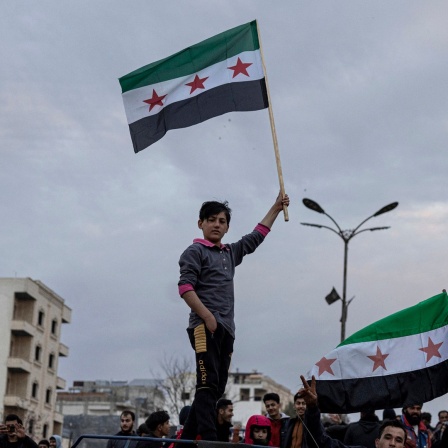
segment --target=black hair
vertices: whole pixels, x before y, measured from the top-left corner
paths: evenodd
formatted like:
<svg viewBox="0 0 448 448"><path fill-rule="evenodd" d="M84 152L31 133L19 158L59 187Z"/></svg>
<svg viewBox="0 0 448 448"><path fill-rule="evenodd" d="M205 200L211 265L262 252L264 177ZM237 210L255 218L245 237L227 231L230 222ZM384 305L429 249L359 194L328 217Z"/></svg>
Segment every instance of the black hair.
<svg viewBox="0 0 448 448"><path fill-rule="evenodd" d="M188 417L191 407L190 405L186 405L180 410L179 415L179 423L180 425L184 425Z"/></svg>
<svg viewBox="0 0 448 448"><path fill-rule="evenodd" d="M230 223L231 217L231 210L228 205L227 201L222 202L214 201L208 201L203 203L199 212L199 220L203 221L214 215L224 212L227 220L227 225L231 224Z"/></svg>
<svg viewBox="0 0 448 448"><path fill-rule="evenodd" d="M147 423L143 423L139 425L136 431L139 436L142 436L142 434L149 434L149 429L146 424Z"/></svg>
<svg viewBox="0 0 448 448"><path fill-rule="evenodd" d="M150 415L145 422L148 428L152 431L156 430L158 425L163 424L168 421L170 419L169 415L166 411L162 410L163 411L156 411L150 414Z"/></svg>
<svg viewBox="0 0 448 448"><path fill-rule="evenodd" d="M266 429L267 431L267 435L265 440L266 444L267 445L268 445L271 439L272 434L271 431L271 426L256 425L252 425L250 429L250 437L254 443L254 444L259 445L257 444L262 444L260 439L255 439L254 436L254 430L257 429Z"/></svg>
<svg viewBox="0 0 448 448"><path fill-rule="evenodd" d="M421 419L424 420L428 420L426 421L431 422L432 416L429 412L422 412L421 415Z"/></svg>
<svg viewBox="0 0 448 448"><path fill-rule="evenodd" d="M17 421L18 424L22 425L23 423L21 419L15 414L10 414L5 417L5 422Z"/></svg>
<svg viewBox="0 0 448 448"><path fill-rule="evenodd" d="M263 402L266 403L266 401L271 400L272 400L279 404L280 402L280 398L278 394L276 393L266 393L263 397Z"/></svg>
<svg viewBox="0 0 448 448"><path fill-rule="evenodd" d="M390 426L390 427L394 427L402 429L404 433L404 438L403 442L405 443L406 442L407 434L406 429L402 422L398 420L395 419L391 420L385 420L380 427L378 431L379 436L378 437L380 439L385 429Z"/></svg>
<svg viewBox="0 0 448 448"><path fill-rule="evenodd" d="M133 411L127 410L123 410L120 415L120 419L123 416L130 415L133 422L134 420L135 422L135 413Z"/></svg>
<svg viewBox="0 0 448 448"><path fill-rule="evenodd" d="M233 405L232 401L228 399L222 398L218 400L216 404L216 410L218 411L221 409L226 409L228 406Z"/></svg>
<svg viewBox="0 0 448 448"><path fill-rule="evenodd" d="M293 402L294 402L298 399L300 398L303 399L302 395L300 395L302 394L298 392L294 395Z"/></svg>
<svg viewBox="0 0 448 448"><path fill-rule="evenodd" d="M38 446L40 445L44 445L48 447L49 448L50 444L48 440L47 439L43 439L38 442Z"/></svg>
<svg viewBox="0 0 448 448"><path fill-rule="evenodd" d="M391 408L386 408L388 409L384 409L383 412L382 417L383 415L383 420L391 420L396 418L396 414L395 410Z"/></svg>
<svg viewBox="0 0 448 448"><path fill-rule="evenodd" d="M448 413L448 411L446 410L442 410L438 412L438 416L440 420L440 415L443 413Z"/></svg>

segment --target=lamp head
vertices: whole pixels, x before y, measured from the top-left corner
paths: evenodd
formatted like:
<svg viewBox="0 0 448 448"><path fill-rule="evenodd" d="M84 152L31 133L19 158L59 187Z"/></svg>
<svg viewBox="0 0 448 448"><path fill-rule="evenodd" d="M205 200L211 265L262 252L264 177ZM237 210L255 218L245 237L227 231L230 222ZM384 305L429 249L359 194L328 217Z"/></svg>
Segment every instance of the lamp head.
<svg viewBox="0 0 448 448"><path fill-rule="evenodd" d="M316 212L323 214L325 214L325 212L323 208L316 202L308 198L304 198L303 201L302 201L305 206L306 207Z"/></svg>
<svg viewBox="0 0 448 448"><path fill-rule="evenodd" d="M373 215L375 217L388 212L391 211L396 208L399 204L398 202L393 202L383 207L379 210Z"/></svg>

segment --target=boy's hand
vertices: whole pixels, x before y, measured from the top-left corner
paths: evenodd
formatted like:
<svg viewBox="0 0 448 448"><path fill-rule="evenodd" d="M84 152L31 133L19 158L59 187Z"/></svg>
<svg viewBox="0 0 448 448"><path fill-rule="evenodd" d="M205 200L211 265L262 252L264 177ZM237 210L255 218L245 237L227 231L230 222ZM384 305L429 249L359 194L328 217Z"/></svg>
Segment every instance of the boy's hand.
<svg viewBox="0 0 448 448"><path fill-rule="evenodd" d="M313 374L310 386L303 375L300 376L303 386L298 392L301 398L303 398L308 408L309 407L316 407L318 402L317 398L316 385L316 380Z"/></svg>
<svg viewBox="0 0 448 448"><path fill-rule="evenodd" d="M217 327L217 323L216 319L213 314L210 313L210 314L211 315L204 319L204 322L208 330L212 333L213 333L216 331Z"/></svg>
<svg viewBox="0 0 448 448"><path fill-rule="evenodd" d="M281 192L279 192L279 194L276 200L275 204L276 208L280 211L282 211L284 206L288 207L290 203L290 200L288 195L286 193L283 197Z"/></svg>

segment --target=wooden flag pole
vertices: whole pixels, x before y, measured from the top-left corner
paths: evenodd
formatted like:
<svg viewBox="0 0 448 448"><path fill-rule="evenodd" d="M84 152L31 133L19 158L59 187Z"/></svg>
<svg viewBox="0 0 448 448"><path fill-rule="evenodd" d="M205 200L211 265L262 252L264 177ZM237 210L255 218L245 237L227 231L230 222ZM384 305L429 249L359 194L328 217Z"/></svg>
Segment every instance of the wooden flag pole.
<svg viewBox="0 0 448 448"><path fill-rule="evenodd" d="M270 94L267 73L263 53L260 33L258 25L258 21L256 21L258 38L259 42L261 59L265 80L267 94L269 106L268 108L272 135L277 169L280 187L280 191L283 197L285 195L285 191L279 151L274 119L272 108L272 104ZM285 206L283 206L284 218L285 221L289 221L288 208Z"/></svg>

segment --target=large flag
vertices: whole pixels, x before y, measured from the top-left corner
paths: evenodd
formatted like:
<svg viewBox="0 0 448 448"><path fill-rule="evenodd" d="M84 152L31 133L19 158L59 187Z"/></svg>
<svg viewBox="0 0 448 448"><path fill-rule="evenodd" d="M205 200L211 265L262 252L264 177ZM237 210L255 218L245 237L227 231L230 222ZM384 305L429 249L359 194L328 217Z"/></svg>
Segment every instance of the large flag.
<svg viewBox="0 0 448 448"><path fill-rule="evenodd" d="M183 50L173 55L138 69L120 78L125 109L135 153L140 151L162 138L168 130L191 126L231 111L253 111L268 107L268 102L256 20L224 32Z"/></svg>
<svg viewBox="0 0 448 448"><path fill-rule="evenodd" d="M346 413L357 412L365 408L383 409L401 407L407 404L414 404L427 402L448 392L448 300L446 291L416 305L391 315L368 326L349 337L331 352L319 360L307 374L307 378L316 377L316 385L321 412Z"/></svg>

